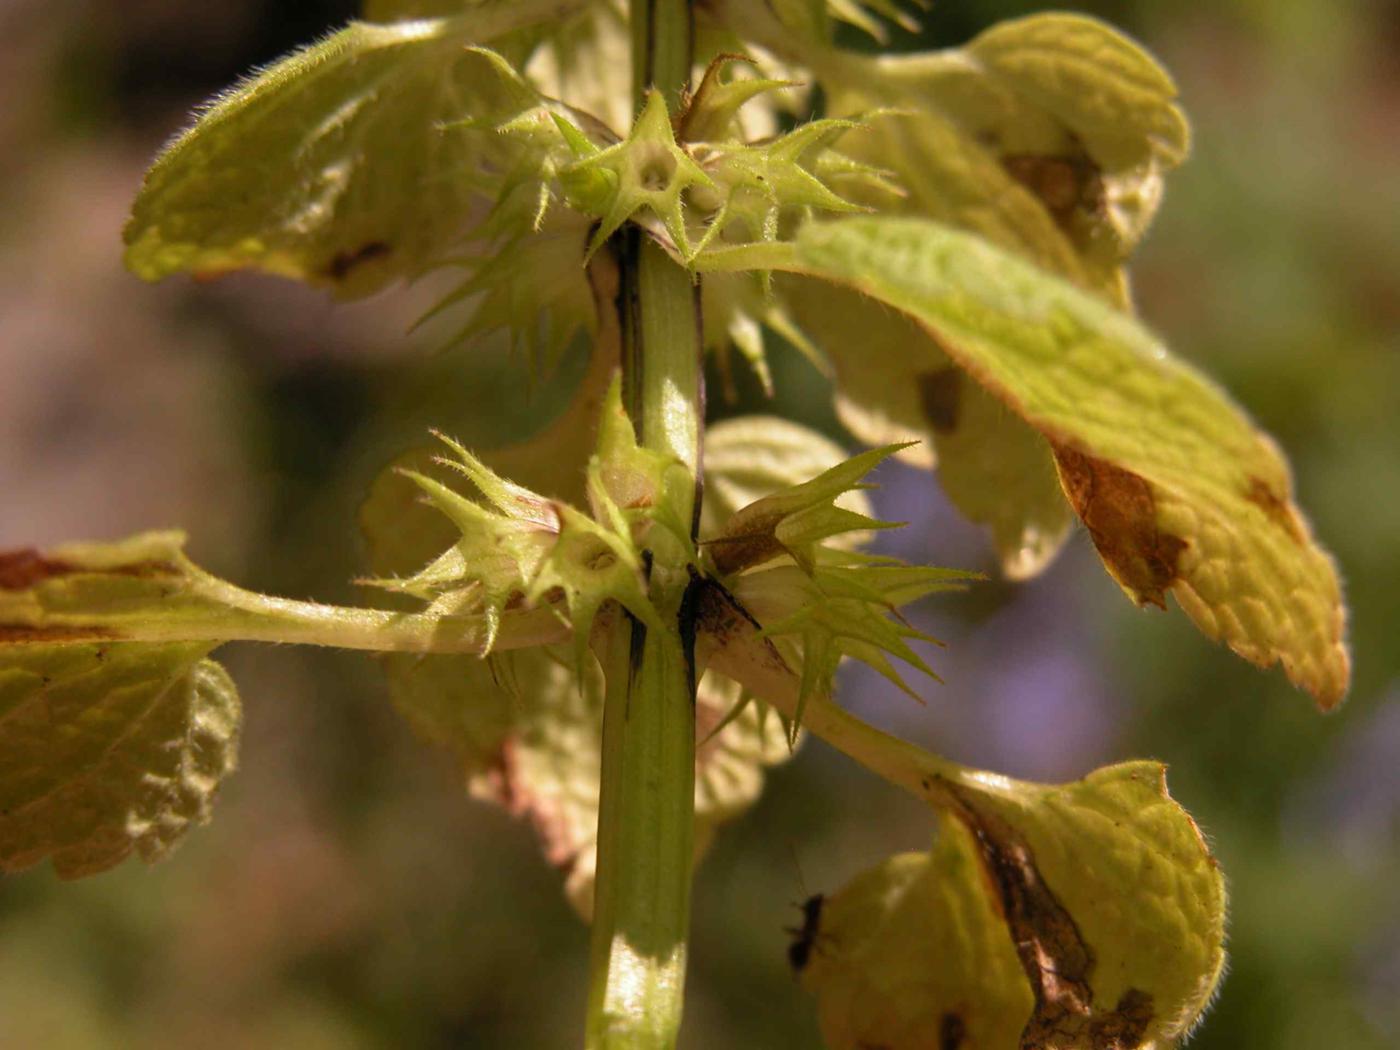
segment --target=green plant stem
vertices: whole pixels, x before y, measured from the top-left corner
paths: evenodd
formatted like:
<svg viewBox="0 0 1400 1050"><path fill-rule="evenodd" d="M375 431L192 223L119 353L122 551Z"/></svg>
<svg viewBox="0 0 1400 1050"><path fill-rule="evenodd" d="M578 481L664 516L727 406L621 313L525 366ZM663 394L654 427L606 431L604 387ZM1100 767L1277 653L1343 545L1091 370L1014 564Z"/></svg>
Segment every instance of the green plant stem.
<svg viewBox="0 0 1400 1050"><path fill-rule="evenodd" d="M698 289L687 272L636 227L626 227L614 240L619 259L624 400L642 446L662 453L684 465L693 482L665 493L669 518L692 523L691 543L655 527L646 540L650 597L669 628L652 631L623 613L598 648L606 677L600 805L586 1043L589 1050L663 1050L675 1045L682 1015L693 849L695 726L694 634L687 625L694 524L697 518L703 404ZM634 95L639 106L648 87L660 88L674 111L689 80L693 29L686 0L632 0Z"/></svg>

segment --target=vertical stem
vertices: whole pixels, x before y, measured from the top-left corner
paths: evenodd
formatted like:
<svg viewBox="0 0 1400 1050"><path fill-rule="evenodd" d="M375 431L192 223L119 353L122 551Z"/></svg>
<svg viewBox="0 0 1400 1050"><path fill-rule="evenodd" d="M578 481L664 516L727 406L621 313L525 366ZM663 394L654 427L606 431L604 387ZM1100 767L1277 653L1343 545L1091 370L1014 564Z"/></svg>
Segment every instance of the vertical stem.
<svg viewBox="0 0 1400 1050"><path fill-rule="evenodd" d="M662 1050L675 1046L682 1012L692 867L695 733L694 632L687 626L694 524L689 545L660 527L652 530L646 555L650 597L669 630L652 631L623 614L600 649L606 678L601 789L586 1045L591 1050ZM698 288L689 275L637 228L630 225L618 234L624 400L642 445L672 457L699 477L703 406ZM664 93L673 112L689 82L693 29L688 0L631 0L636 104L653 84ZM698 484L668 492L670 514L682 521L698 522Z"/></svg>

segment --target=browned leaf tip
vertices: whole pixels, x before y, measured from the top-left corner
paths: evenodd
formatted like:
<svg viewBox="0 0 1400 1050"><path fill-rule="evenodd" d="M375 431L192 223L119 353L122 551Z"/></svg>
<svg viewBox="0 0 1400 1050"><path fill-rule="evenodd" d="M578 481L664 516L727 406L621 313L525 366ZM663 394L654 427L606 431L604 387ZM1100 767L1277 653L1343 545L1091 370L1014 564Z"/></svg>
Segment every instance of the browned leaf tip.
<svg viewBox="0 0 1400 1050"><path fill-rule="evenodd" d="M1057 444L1052 446L1064 489L1077 515L1081 518L1109 571L1140 605L1152 604L1165 609L1165 592L1178 578L1178 560L1188 543L1158 529L1155 497L1148 482L1139 475L1108 462Z"/></svg>

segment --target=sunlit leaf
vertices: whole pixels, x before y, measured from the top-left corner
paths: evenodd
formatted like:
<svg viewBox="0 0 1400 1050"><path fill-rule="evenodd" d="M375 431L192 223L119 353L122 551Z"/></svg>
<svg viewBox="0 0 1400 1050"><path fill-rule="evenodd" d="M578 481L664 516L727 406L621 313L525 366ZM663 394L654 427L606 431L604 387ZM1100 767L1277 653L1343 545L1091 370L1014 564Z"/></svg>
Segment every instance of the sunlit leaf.
<svg viewBox="0 0 1400 1050"><path fill-rule="evenodd" d="M1291 472L1277 449L1218 388L1178 359L1133 319L977 238L927 222L893 219L854 219L806 228L798 240L793 267L851 286L910 315L968 373L1046 437L1053 447L1064 488L1111 574L1137 603L1162 605L1169 590L1201 630L1262 667L1280 661L1291 679L1328 708L1342 700L1351 675L1340 586L1335 568L1293 503Z"/></svg>
<svg viewBox="0 0 1400 1050"><path fill-rule="evenodd" d="M1004 944L1017 956L1034 1005L1014 1017L1023 1024L1019 1041L982 1044L1038 1050L1097 1050L1161 1046L1183 1035L1206 1007L1222 972L1225 913L1224 881L1195 822L1167 793L1162 764L1138 760L1100 769L1064 786L1029 783L961 767L875 729L845 712L826 693L808 694L804 675L764 637L763 621L732 594L713 588L702 599L697 651L706 667L720 670L791 719L803 712L804 727L964 826L954 850L945 839L930 858L946 898L871 898L859 892L838 928L848 939L833 937L831 927L820 923L811 941L818 991L834 993L823 1027L855 1042L836 1041L835 1046L889 1045L894 1050L921 1047L949 1013L957 1014L966 1030L984 1030L991 1014L1001 1023L1017 998L1001 983L983 988L961 955L931 954L897 941L887 960L864 939L862 925L893 921L918 930L914 918L891 920L887 910L910 904L922 912L921 924L967 940L992 971L1005 968ZM989 908L968 909L967 867L974 857ZM978 1003L946 998L949 988L989 996ZM949 925L955 908L962 924L983 917L981 930ZM875 1004L855 998L853 986L876 998Z"/></svg>
<svg viewBox="0 0 1400 1050"><path fill-rule="evenodd" d="M951 501L970 520L988 526L1006 576L1019 580L1035 575L1051 561L1066 540L1073 520L1057 479L1050 447L1041 435L970 380L947 357L932 338L906 317L854 292L807 280L788 280L781 287L796 320L822 350L835 371L835 404L842 422L859 438L872 446L916 439L919 443L898 453L914 466L938 466L940 482Z"/></svg>
<svg viewBox="0 0 1400 1050"><path fill-rule="evenodd" d="M346 297L367 294L394 280L418 275L463 238L472 224L473 210L496 186L512 143L488 129L531 103L491 59L467 46L497 42L518 30L554 18L579 5L571 0L490 1L457 18L380 24L356 23L278 62L215 101L191 128L168 146L149 172L126 231L128 267L150 281L184 270L205 277L250 267L324 286Z"/></svg>
<svg viewBox="0 0 1400 1050"><path fill-rule="evenodd" d="M932 853L896 856L834 896L823 911L807 982L819 994L824 1031L832 1048L878 1045L900 1050L951 1045L1040 1050L1099 1050L1170 1045L1194 1024L1210 1000L1222 970L1225 905L1224 882L1194 822L1167 794L1161 765L1136 761L1099 770L1083 780L1059 787L1027 784L970 772L955 780L930 776L929 798L948 813Z"/></svg>
<svg viewBox="0 0 1400 1050"><path fill-rule="evenodd" d="M906 105L918 113L904 129L916 140L939 119L950 120L962 137L962 162L985 177L988 165L972 160L975 153L994 158L1008 177L1031 194L1074 248L1088 281L1113 297L1119 294L1117 269L1149 227L1162 197L1165 174L1185 160L1190 136L1171 78L1148 53L1113 28L1094 19L1072 14L1039 14L998 24L958 49L906 56L882 56L864 62L851 90L874 93L889 104ZM958 163L945 154L932 172L901 169L915 195L930 178L955 176ZM998 210L1002 184L982 188L982 213ZM998 240L995 229L983 226L974 209L964 209L965 224ZM1035 228L1019 220L1016 228Z"/></svg>
<svg viewBox="0 0 1400 1050"><path fill-rule="evenodd" d="M162 531L107 544L73 544L43 552L29 549L0 553L0 870L18 870L50 856L60 876L81 876L113 866L133 850L152 861L168 850L191 824L206 822L220 779L234 768L240 711L236 691L220 666L204 657L221 642L240 640L290 642L377 650L480 652L494 639L485 616L475 608L408 614L289 601L242 590L199 569L184 555L182 534ZM502 647L553 642L566 635L552 609L504 615L493 636Z"/></svg>
<svg viewBox="0 0 1400 1050"><path fill-rule="evenodd" d="M128 644L0 645L0 871L16 871L49 858L60 877L75 878L106 870L136 851L148 863L162 858L193 825L207 823L220 782L236 767L241 710L235 686L218 663L202 658L211 646L195 644L136 645Z"/></svg>

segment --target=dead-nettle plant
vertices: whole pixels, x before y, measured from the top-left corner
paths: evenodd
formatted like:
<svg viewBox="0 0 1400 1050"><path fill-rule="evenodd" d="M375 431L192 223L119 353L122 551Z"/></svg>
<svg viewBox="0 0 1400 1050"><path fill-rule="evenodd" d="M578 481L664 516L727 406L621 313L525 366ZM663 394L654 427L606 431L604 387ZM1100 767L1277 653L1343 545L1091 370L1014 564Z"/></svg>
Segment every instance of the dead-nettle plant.
<svg viewBox="0 0 1400 1050"><path fill-rule="evenodd" d="M64 878L104 871L133 852L153 861L201 821L235 760L241 709L232 681L208 654L226 641L301 643L381 652L395 704L428 736L458 752L474 791L528 815L592 934L587 1046L671 1047L680 1025L693 866L717 827L755 800L765 770L812 733L930 806L931 851L890 857L806 911L793 953L832 1048L1171 1046L1201 1016L1222 971L1226 896L1221 874L1193 820L1168 796L1159 762L1127 761L1059 786L965 768L872 728L837 705L832 680L843 658L860 660L907 688L893 660L932 676L900 607L973 576L861 552L875 521L862 479L888 456L938 470L951 502L988 529L1008 577L1031 578L1053 560L1078 516L1112 576L1139 606L1175 600L1203 633L1263 667L1277 663L1325 709L1342 700L1350 675L1337 573L1293 503L1287 462L1228 397L1134 319L1124 267L1189 144L1172 80L1145 51L1097 20L1054 13L1002 23L950 51L869 56L833 45L837 21L882 33L882 18L908 20L892 0L533 0L377 0L358 21L260 72L212 102L153 164L126 229L128 266L145 279L259 269L356 298L448 266L465 275L435 313L461 312L460 340L508 338L537 373L586 346L590 363L569 407L525 445L472 451L442 433L402 456L374 485L361 514L376 601L350 609L252 594L191 564L175 531L0 556L0 867L15 871L47 858ZM756 416L703 427L702 359L741 360L766 384L770 334L799 347L831 375L839 418L872 449L848 460L829 441L788 421Z"/></svg>

